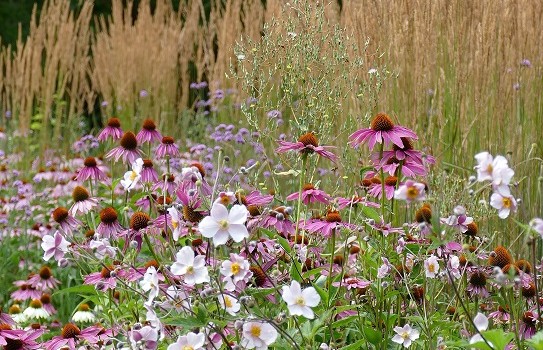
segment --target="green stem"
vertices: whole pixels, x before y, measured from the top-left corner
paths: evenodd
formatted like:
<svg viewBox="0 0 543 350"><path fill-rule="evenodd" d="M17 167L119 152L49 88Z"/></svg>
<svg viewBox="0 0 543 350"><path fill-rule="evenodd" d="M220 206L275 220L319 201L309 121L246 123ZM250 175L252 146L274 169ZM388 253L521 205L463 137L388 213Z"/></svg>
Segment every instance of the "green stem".
<svg viewBox="0 0 543 350"><path fill-rule="evenodd" d="M302 168L300 174L299 183L298 198L296 214L296 227L295 231L294 242L295 242L299 241L297 239L299 231L300 216L302 200L302 195L304 183L307 164L308 159L308 155L303 153L302 158L303 162L302 164ZM305 237L305 230L302 234L302 239L301 244L303 244Z"/></svg>

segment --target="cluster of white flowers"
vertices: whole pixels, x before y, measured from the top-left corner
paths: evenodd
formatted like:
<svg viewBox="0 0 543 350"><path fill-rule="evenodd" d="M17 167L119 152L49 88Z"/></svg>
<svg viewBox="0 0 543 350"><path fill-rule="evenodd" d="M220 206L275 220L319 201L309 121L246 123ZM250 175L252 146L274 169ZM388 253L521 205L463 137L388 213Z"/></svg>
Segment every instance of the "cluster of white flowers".
<svg viewBox="0 0 543 350"><path fill-rule="evenodd" d="M494 158L489 152L481 152L474 156L478 163L478 164L475 168L477 172L477 181L482 182L487 181L491 181L493 192L490 199L490 205L498 210L498 216L503 219L507 218L511 212L515 212L517 208L517 201L511 193L509 185L510 185L514 172L509 166L506 158L499 155Z"/></svg>

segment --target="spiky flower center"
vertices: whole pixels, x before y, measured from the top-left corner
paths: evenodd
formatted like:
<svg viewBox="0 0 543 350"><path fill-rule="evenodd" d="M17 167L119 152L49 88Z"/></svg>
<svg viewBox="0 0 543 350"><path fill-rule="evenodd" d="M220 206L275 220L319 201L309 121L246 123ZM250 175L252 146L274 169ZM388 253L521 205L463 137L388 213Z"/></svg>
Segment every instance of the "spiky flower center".
<svg viewBox="0 0 543 350"><path fill-rule="evenodd" d="M42 303L43 304L50 304L51 302L51 296L49 294L45 293L41 296L40 300Z"/></svg>
<svg viewBox="0 0 543 350"><path fill-rule="evenodd" d="M150 131L154 131L156 129L156 125L153 120L149 119L146 119L143 123L143 129Z"/></svg>
<svg viewBox="0 0 543 350"><path fill-rule="evenodd" d="M413 148L410 138L402 137L401 139L404 146L403 148L400 147L395 144L393 144L393 150L397 151L398 150L404 150L402 151L412 150Z"/></svg>
<svg viewBox="0 0 543 350"><path fill-rule="evenodd" d="M265 284L266 280L266 275L264 271L258 266L256 265L254 265L250 267L250 270L253 274L254 279L256 286L261 287Z"/></svg>
<svg viewBox="0 0 543 350"><path fill-rule="evenodd" d="M15 304L11 306L10 307L8 310L9 314L18 314L22 312L22 311L19 305L17 304Z"/></svg>
<svg viewBox="0 0 543 350"><path fill-rule="evenodd" d="M341 218L339 212L335 211L329 211L326 216L326 221L329 222L341 222Z"/></svg>
<svg viewBox="0 0 543 350"><path fill-rule="evenodd" d="M124 134L120 141L120 144L124 149L129 150L136 150L137 146L137 141L136 137L134 133L129 131Z"/></svg>
<svg viewBox="0 0 543 350"><path fill-rule="evenodd" d="M378 113L374 118L371 122L371 123L370 127L375 131L389 131L393 129L394 128L394 124L391 119L387 114L383 113Z"/></svg>
<svg viewBox="0 0 543 350"><path fill-rule="evenodd" d="M480 271L476 271L471 275L469 283L473 285L473 286L482 287L486 286L487 279L484 273Z"/></svg>
<svg viewBox="0 0 543 350"><path fill-rule="evenodd" d="M76 202L81 202L86 200L89 199L90 195L88 191L82 186L76 186L73 191L72 193L72 197L75 203Z"/></svg>
<svg viewBox="0 0 543 350"><path fill-rule="evenodd" d="M471 223L467 225L467 231L463 234L470 236L476 236L478 232L478 225L474 222Z"/></svg>
<svg viewBox="0 0 543 350"><path fill-rule="evenodd" d="M150 267L155 267L155 269L158 269L159 267L159 263L155 260L154 259L149 261L144 265L145 269L146 269Z"/></svg>
<svg viewBox="0 0 543 350"><path fill-rule="evenodd" d="M80 305L78 309L80 311L86 312L90 311L90 308L88 304L84 303Z"/></svg>
<svg viewBox="0 0 543 350"><path fill-rule="evenodd" d="M33 299L30 303L29 305L31 308L38 309L42 308L43 306L42 302L38 299Z"/></svg>
<svg viewBox="0 0 543 350"><path fill-rule="evenodd" d="M494 250L490 255L489 260L489 264L492 266L497 266L501 268L505 267L507 265L512 263L513 261L512 257L508 250L504 247L503 246L499 246L494 249Z"/></svg>
<svg viewBox="0 0 543 350"><path fill-rule="evenodd" d="M398 179L397 177L393 176L388 176L385 180L385 184L388 186L396 186Z"/></svg>
<svg viewBox="0 0 543 350"><path fill-rule="evenodd" d="M39 274L39 275L42 279L46 280L52 277L52 272L50 268L46 266L44 266L40 269Z"/></svg>
<svg viewBox="0 0 543 350"><path fill-rule="evenodd" d="M87 157L84 161L84 166L87 167L96 167L97 165L96 159L93 157Z"/></svg>
<svg viewBox="0 0 543 350"><path fill-rule="evenodd" d="M197 223L201 221L203 217L202 213L198 211L194 208L190 206L183 206L183 218L188 221L193 223Z"/></svg>
<svg viewBox="0 0 543 350"><path fill-rule="evenodd" d="M318 140L315 134L313 133L306 133L299 137L298 142L300 142L305 146L311 145L315 147L318 147Z"/></svg>
<svg viewBox="0 0 543 350"><path fill-rule="evenodd" d="M503 203L503 207L506 208L510 208L512 204L512 202L510 198L508 197L503 197L502 201Z"/></svg>
<svg viewBox="0 0 543 350"><path fill-rule="evenodd" d="M535 326L536 324L536 318L532 312L528 311L524 313L522 319L524 323L530 326Z"/></svg>
<svg viewBox="0 0 543 350"><path fill-rule="evenodd" d="M253 337L260 337L261 333L261 327L259 325L255 324L254 323L251 327L250 332Z"/></svg>
<svg viewBox="0 0 543 350"><path fill-rule="evenodd" d="M120 125L120 120L117 118L110 118L107 123L108 126L114 128L120 128L121 124Z"/></svg>
<svg viewBox="0 0 543 350"><path fill-rule="evenodd" d="M314 184L308 183L306 184L302 187L303 192L304 191L313 190L316 188L312 185Z"/></svg>
<svg viewBox="0 0 543 350"><path fill-rule="evenodd" d="M130 228L134 230L138 231L147 227L150 220L150 216L147 214L143 212L137 212L132 215L132 216L130 220Z"/></svg>
<svg viewBox="0 0 543 350"><path fill-rule="evenodd" d="M81 333L79 328L74 324L72 323L67 323L63 328L61 334L64 339L75 338Z"/></svg>
<svg viewBox="0 0 543 350"><path fill-rule="evenodd" d="M115 270L114 269L113 266L110 265L106 267L103 267L100 273L101 277L104 278L110 278L111 276L111 271Z"/></svg>
<svg viewBox="0 0 543 350"><path fill-rule="evenodd" d="M204 166L200 163L196 162L193 162L191 165L191 167L193 167L197 168L200 173L202 177L205 177L205 173L206 174Z"/></svg>
<svg viewBox="0 0 543 350"><path fill-rule="evenodd" d="M172 137L168 136L164 136L162 139L162 144L169 145L175 144L174 143L174 139Z"/></svg>
<svg viewBox="0 0 543 350"><path fill-rule="evenodd" d="M428 204L424 204L421 208L418 209L415 215L415 217L416 221L420 223L424 222L428 222L428 224L431 220L432 214L431 208Z"/></svg>
<svg viewBox="0 0 543 350"><path fill-rule="evenodd" d="M116 221L118 217L115 209L111 207L108 207L103 209L100 213L100 217L101 221L102 222L106 224L111 224Z"/></svg>
<svg viewBox="0 0 543 350"><path fill-rule="evenodd" d="M63 207L59 207L54 210L52 215L54 220L58 223L62 223L63 222L67 219L69 214L67 209Z"/></svg>
<svg viewBox="0 0 543 350"><path fill-rule="evenodd" d="M152 160L148 159L144 159L146 160L143 160L143 167L146 168L153 168L153 164Z"/></svg>
<svg viewBox="0 0 543 350"><path fill-rule="evenodd" d="M515 264L519 269L528 274L530 274L532 269L531 265L527 260L523 259L519 259Z"/></svg>

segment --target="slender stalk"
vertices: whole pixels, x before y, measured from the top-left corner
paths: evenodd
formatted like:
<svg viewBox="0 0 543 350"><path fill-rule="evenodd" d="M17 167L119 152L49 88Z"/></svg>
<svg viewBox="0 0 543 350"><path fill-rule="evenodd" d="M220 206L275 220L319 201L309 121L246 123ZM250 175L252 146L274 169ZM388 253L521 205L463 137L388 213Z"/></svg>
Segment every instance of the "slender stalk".
<svg viewBox="0 0 543 350"><path fill-rule="evenodd" d="M308 154L303 154L302 157L303 162L302 163L302 167L299 180L298 198L296 214L296 225L294 238L294 242L298 241L297 239L299 231L300 216L302 200L302 195L305 178L306 169L308 160ZM303 244L305 237L305 230L302 234L302 239L301 244Z"/></svg>

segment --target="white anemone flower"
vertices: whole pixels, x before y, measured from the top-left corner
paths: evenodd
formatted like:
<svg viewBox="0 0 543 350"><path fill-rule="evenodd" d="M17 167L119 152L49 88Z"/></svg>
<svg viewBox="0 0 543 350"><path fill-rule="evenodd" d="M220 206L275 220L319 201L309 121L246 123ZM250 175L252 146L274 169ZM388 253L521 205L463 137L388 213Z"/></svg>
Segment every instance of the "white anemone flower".
<svg viewBox="0 0 543 350"><path fill-rule="evenodd" d="M426 196L425 191L425 185L411 180L408 180L397 189L394 193L394 198L400 200L404 200L409 203L413 201L420 201L425 200Z"/></svg>
<svg viewBox="0 0 543 350"><path fill-rule="evenodd" d="M140 281L139 284L143 291L149 292L148 302L146 303L151 304L154 299L158 296L159 292L159 281L158 274L154 266L150 266L145 272L143 280Z"/></svg>
<svg viewBox="0 0 543 350"><path fill-rule="evenodd" d="M172 207L168 208L168 210L169 215L170 213L171 220L171 224L173 228L173 240L177 242L179 238L181 231L181 227L180 223L181 219L179 213L176 208Z"/></svg>
<svg viewBox="0 0 543 350"><path fill-rule="evenodd" d="M134 188L140 179L141 177L141 172L143 168L143 162L142 158L137 158L132 164L132 169L131 171L127 171L124 175L124 177L120 182L123 187L126 191L129 191Z"/></svg>
<svg viewBox="0 0 543 350"><path fill-rule="evenodd" d="M314 311L310 308L317 306L320 301L320 296L317 292L314 287L309 287L303 290L302 291L301 286L297 281L293 280L290 286L282 286L282 299L286 302L291 315L302 315L308 319L314 319Z"/></svg>
<svg viewBox="0 0 543 350"><path fill-rule="evenodd" d="M425 273L426 278L435 278L437 274L439 271L439 265L437 256L433 255L432 255L427 259L426 259L424 263Z"/></svg>
<svg viewBox="0 0 543 350"><path fill-rule="evenodd" d="M397 326L393 328L396 333L392 339L393 342L403 345L403 347L407 348L411 345L413 341L419 338L420 333L417 329L413 329L410 325L407 324L403 326L405 327L401 327Z"/></svg>
<svg viewBox="0 0 543 350"><path fill-rule="evenodd" d="M513 170L509 168L507 159L503 156L499 155L494 158L489 152L482 152L475 155L478 165L474 167L477 171L477 181L481 182L486 180L491 181L494 186L510 185L509 184L514 174Z"/></svg>
<svg viewBox="0 0 543 350"><path fill-rule="evenodd" d="M490 205L498 210L498 215L501 219L505 219L510 215L511 211L516 212L517 207L517 203L514 197L510 193L509 189L507 187L499 190L493 193L490 199Z"/></svg>
<svg viewBox="0 0 543 350"><path fill-rule="evenodd" d="M167 350L176 350L180 349L195 350L199 350L204 349L205 338L205 334L202 332L197 334L190 332L184 336L180 336L177 341L178 342L173 343L168 346Z"/></svg>
<svg viewBox="0 0 543 350"><path fill-rule="evenodd" d="M225 309L230 315L235 316L239 311L241 307L241 305L236 298L226 294L220 294L218 297L219 303L221 307Z"/></svg>
<svg viewBox="0 0 543 350"><path fill-rule="evenodd" d="M276 341L278 334L277 330L269 323L255 321L253 322L248 322L243 325L242 338L240 345L245 348L248 349L267 350L269 345L270 345Z"/></svg>
<svg viewBox="0 0 543 350"><path fill-rule="evenodd" d="M229 212L225 206L219 203L214 203L211 209L210 214L201 221L199 225L199 229L202 235L207 238L213 238L213 244L217 246L225 244L231 237L234 242L240 242L249 236L245 223L248 215L248 209L243 205L234 205Z"/></svg>
<svg viewBox="0 0 543 350"><path fill-rule="evenodd" d="M191 247L185 246L176 254L176 262L171 267L171 272L175 275L180 276L184 276L184 282L189 285L193 285L208 282L210 281L209 273L207 268L205 265L205 256L199 255L195 257L194 252Z"/></svg>

